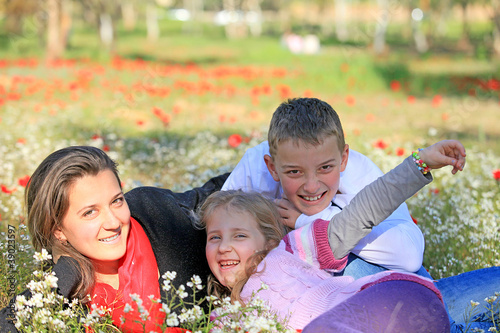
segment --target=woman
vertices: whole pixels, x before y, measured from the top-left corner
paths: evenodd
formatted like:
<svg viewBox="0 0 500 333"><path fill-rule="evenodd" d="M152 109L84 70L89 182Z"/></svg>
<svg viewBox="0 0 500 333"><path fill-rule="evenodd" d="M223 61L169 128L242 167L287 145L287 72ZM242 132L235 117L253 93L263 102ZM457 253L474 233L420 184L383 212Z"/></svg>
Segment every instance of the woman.
<svg viewBox="0 0 500 333"><path fill-rule="evenodd" d="M133 218L123 192L115 163L102 150L92 147L76 146L62 149L50 154L39 166L30 179L25 196L27 213L26 218L35 250L40 251L43 247L52 254L55 263L53 270L58 277L59 293L70 299L76 298L83 301L89 293L92 297L91 304L104 305L112 309L113 322L125 332L144 331L143 326L133 322L138 318L138 311L124 312L125 303L133 304L129 294L138 294L143 301L144 308L149 310L151 321L147 322L146 331L158 329L165 316L157 303L150 302L150 294L156 299L166 296L160 288L163 280L161 276L168 271L177 271L178 284L187 282L195 274L206 277L210 271L204 259L202 250L198 251L197 243L203 249L205 238L204 232L193 229L191 220L192 212L211 193L220 189L228 175L216 177L203 186L184 193L175 193L164 189L144 187L131 191L127 195L138 214ZM0 314L0 326L3 332L16 331L12 323L8 321L6 308ZM123 326L120 321L123 315L126 319Z"/></svg>

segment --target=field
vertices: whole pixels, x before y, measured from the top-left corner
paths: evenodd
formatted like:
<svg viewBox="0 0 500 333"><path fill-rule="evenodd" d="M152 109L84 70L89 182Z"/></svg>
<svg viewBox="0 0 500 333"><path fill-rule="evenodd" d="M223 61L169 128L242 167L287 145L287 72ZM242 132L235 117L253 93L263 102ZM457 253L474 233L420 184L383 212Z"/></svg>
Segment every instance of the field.
<svg viewBox="0 0 500 333"><path fill-rule="evenodd" d="M81 33L73 38L67 59L46 64L39 48L0 52L0 218L2 237L0 241L0 307L6 306L11 289L23 290L33 268L29 238L23 224L23 193L27 180L38 164L52 151L70 145L92 145L105 149L117 162L126 191L140 185L153 185L180 191L202 184L212 176L231 171L246 149L266 139L267 127L274 109L285 99L298 96L317 97L330 103L340 115L350 147L367 155L384 171L388 171L413 150L443 139L461 139L469 152L465 171L453 178L447 169L434 173L436 181L408 201L410 210L426 237L425 265L436 279L470 270L500 264L500 128L498 124L500 113L500 67L496 61L446 55L419 57L408 52L375 57L367 47L329 45L314 55L293 55L275 38L250 39L231 41L216 37L210 39L177 34L167 35L153 45L134 35L118 39L114 55L103 52L90 33ZM15 267L7 265L7 255L14 245ZM8 242L11 234L17 234L14 242Z"/></svg>

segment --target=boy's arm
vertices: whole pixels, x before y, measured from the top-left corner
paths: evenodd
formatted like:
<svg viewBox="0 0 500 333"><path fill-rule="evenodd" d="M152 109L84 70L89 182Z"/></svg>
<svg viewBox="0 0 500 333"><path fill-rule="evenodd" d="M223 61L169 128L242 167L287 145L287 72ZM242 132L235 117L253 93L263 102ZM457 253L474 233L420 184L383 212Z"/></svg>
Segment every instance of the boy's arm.
<svg viewBox="0 0 500 333"><path fill-rule="evenodd" d="M364 236L370 232L372 228L386 218L407 199L432 180L430 173L424 175L411 156L402 163L385 175L363 189L342 212L334 216L328 228L329 242L335 258L342 258L348 254ZM417 163L425 162L428 169L437 169L447 165L453 166L452 174L462 170L465 164L465 149L459 141L453 140L443 140L419 152L420 158Z"/></svg>
<svg viewBox="0 0 500 333"><path fill-rule="evenodd" d="M247 150L240 161L233 170L223 186L221 190L241 190L245 192L255 191L271 199L280 198L280 183L274 180L268 170L264 160L264 156L269 153L269 146L267 141L265 141L260 144Z"/></svg>
<svg viewBox="0 0 500 333"><path fill-rule="evenodd" d="M417 168L411 156L410 156L394 169L367 186L355 196L351 202L338 214L333 217L328 228L328 236L330 245L335 258L343 258L356 246L361 239L371 232L372 228L384 220L407 199L413 195L424 186L432 181L432 177L429 173L424 176Z"/></svg>

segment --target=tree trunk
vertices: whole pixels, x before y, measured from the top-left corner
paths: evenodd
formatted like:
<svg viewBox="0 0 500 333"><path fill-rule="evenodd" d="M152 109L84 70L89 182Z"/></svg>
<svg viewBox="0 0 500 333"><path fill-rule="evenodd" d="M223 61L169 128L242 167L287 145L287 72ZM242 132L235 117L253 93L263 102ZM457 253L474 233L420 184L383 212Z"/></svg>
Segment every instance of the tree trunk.
<svg viewBox="0 0 500 333"><path fill-rule="evenodd" d="M62 4L63 0L47 0L47 13L48 17L47 30L47 44L46 55L47 61L52 61L61 57L64 51L63 37L61 29L62 15Z"/></svg>
<svg viewBox="0 0 500 333"><path fill-rule="evenodd" d="M237 15L240 8L236 6L236 0L223 0L223 9L230 15L235 17L231 18L229 22L225 25L225 29L226 37L232 39L241 38L247 36L247 28L244 22L239 19Z"/></svg>
<svg viewBox="0 0 500 333"><path fill-rule="evenodd" d="M389 20L389 5L388 0L376 0L381 10L380 14L377 19L375 31L374 42L373 47L375 54L381 54L386 50L385 36Z"/></svg>
<svg viewBox="0 0 500 333"><path fill-rule="evenodd" d="M347 5L346 0L334 0L335 10L335 30L336 36L339 41L343 42L347 41L349 37L347 27Z"/></svg>
<svg viewBox="0 0 500 333"><path fill-rule="evenodd" d="M100 20L100 31L99 29L101 41L105 46L108 50L112 50L113 46L114 38L113 24L111 15L107 13L101 13L99 18Z"/></svg>
<svg viewBox="0 0 500 333"><path fill-rule="evenodd" d="M136 23L136 13L134 8L133 3L129 2L124 2L121 7L123 20L124 22L124 28L129 31L131 31L135 29Z"/></svg>
<svg viewBox="0 0 500 333"><path fill-rule="evenodd" d="M493 40L492 45L494 51L494 55L498 58L500 57L500 0L492 0L491 2L492 12L491 17L493 29L492 30L492 36Z"/></svg>
<svg viewBox="0 0 500 333"><path fill-rule="evenodd" d="M251 35L255 37L259 37L262 32L262 19L261 0L246 0L245 6L250 14L247 14L247 22Z"/></svg>
<svg viewBox="0 0 500 333"><path fill-rule="evenodd" d="M160 32L159 28L158 21L157 9L155 4L147 4L146 11L147 34L147 37L148 41L152 42L156 42L158 40Z"/></svg>

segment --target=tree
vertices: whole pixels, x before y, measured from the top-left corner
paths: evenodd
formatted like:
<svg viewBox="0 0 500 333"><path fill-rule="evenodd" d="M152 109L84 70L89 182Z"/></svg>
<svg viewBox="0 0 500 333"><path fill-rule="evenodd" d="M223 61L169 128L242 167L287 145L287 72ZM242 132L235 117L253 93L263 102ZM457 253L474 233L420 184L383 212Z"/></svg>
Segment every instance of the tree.
<svg viewBox="0 0 500 333"><path fill-rule="evenodd" d="M51 61L62 57L67 45L69 31L71 27L71 16L68 12L67 7L67 2L64 0L47 0L46 4L47 22L47 33L46 56L46 61Z"/></svg>

